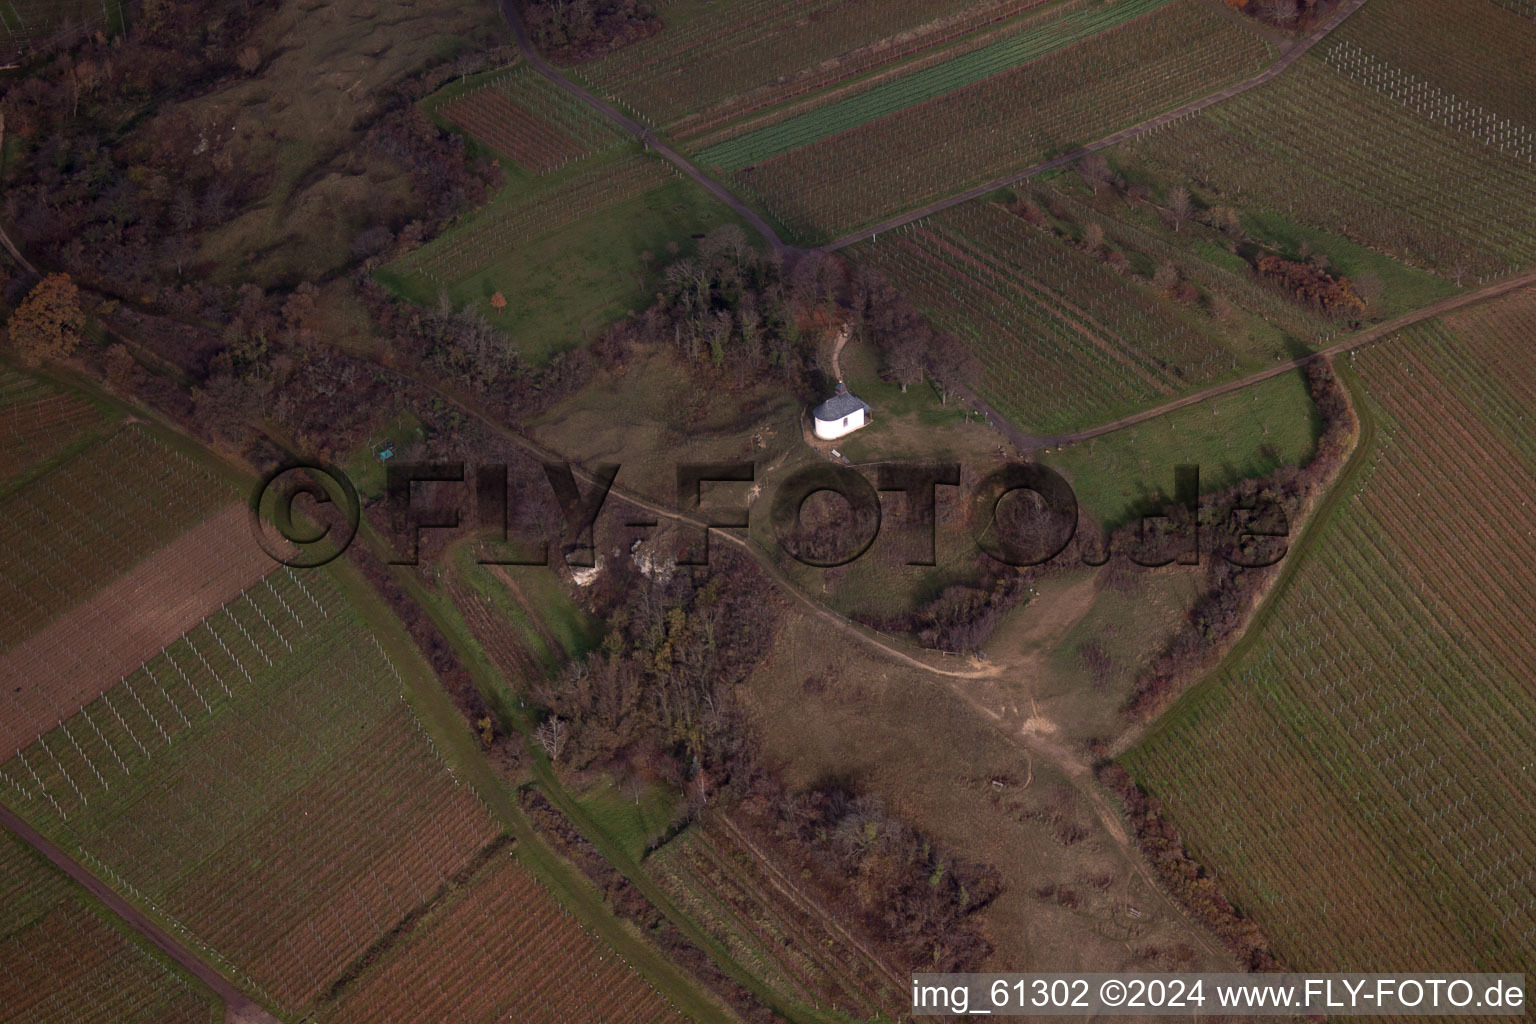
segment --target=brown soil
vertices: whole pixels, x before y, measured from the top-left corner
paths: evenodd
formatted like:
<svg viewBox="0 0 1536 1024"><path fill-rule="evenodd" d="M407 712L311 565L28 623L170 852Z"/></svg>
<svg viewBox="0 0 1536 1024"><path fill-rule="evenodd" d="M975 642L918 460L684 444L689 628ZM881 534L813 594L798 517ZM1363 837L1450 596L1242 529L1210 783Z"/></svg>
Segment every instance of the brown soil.
<svg viewBox="0 0 1536 1024"><path fill-rule="evenodd" d="M5 760L84 706L277 565L254 541L248 523L246 506L236 502L159 550L85 601L0 657L0 760Z"/></svg>

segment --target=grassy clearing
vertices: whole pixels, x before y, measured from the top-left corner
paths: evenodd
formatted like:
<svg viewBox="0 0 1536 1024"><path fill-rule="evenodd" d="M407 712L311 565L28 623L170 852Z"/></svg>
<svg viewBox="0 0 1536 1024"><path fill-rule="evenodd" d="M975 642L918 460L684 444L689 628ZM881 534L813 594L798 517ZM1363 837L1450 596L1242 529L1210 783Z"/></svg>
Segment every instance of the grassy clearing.
<svg viewBox="0 0 1536 1024"><path fill-rule="evenodd" d="M609 777L573 795L593 823L638 862L666 836L682 803L680 794L661 784L636 781L621 783Z"/></svg>
<svg viewBox="0 0 1536 1024"><path fill-rule="evenodd" d="M671 506L676 500L676 467L678 463L750 460L775 464L800 445L800 409L790 393L776 383L745 382L738 389L725 380L718 386L700 386L694 371L682 365L670 348L638 349L624 368L599 373L592 383L536 420L530 429L539 443L581 462L617 462L622 466L615 485ZM622 418L614 415L615 408L624 410Z"/></svg>
<svg viewBox="0 0 1536 1024"><path fill-rule="evenodd" d="M474 305L511 337L518 351L537 362L590 341L609 323L632 310L643 309L653 297L654 270L667 262L671 246L687 246L695 237L736 219L694 183L676 176L659 159L641 155L637 146L626 145L541 178L515 172L495 199L429 245L379 273L379 279L409 301L431 303L444 293L457 306ZM508 302L499 313L489 301L498 291Z"/></svg>
<svg viewBox="0 0 1536 1024"><path fill-rule="evenodd" d="M377 0L364 5L317 4L307 0L285 0L249 40L264 60L258 71L161 113L218 129L204 159L230 159L239 168L271 168L274 172L261 182L263 192L251 208L205 237L201 258L215 263L218 276L236 284L252 281L265 287L321 279L353 262L352 242L362 229L393 219L400 225L415 214L408 175L387 159L369 154L360 139L395 82L467 49L493 43L505 29L495 5L444 0Z"/></svg>
<svg viewBox="0 0 1536 1024"><path fill-rule="evenodd" d="M1202 495L1217 492L1243 479L1264 477L1284 466L1299 466L1309 462L1320 426L1302 374L1298 371L1043 456L1042 460L1068 478L1083 509L1109 529L1172 500L1175 465L1199 465Z"/></svg>
<svg viewBox="0 0 1536 1024"><path fill-rule="evenodd" d="M1134 855L1117 843L1096 817L1090 797L1021 739L1027 717L1050 738L1057 729L1057 702L1036 671L1010 672L993 679L946 680L877 655L824 624L795 613L773 654L745 685L767 757L784 766L785 782L793 789L836 778L882 798L905 819L960 855L995 865L1010 882L998 899L981 913L995 951L982 970L1014 971L1047 970L1049 965L1125 962L1128 942L1133 950L1189 948L1186 969L1217 969L1222 959L1202 953L1202 941L1138 874ZM1063 885L1078 896L1072 908L1036 891ZM1038 631L1037 638L1047 642L1062 626L1060 622ZM1030 610L1047 611L1052 605L1031 603Z"/></svg>

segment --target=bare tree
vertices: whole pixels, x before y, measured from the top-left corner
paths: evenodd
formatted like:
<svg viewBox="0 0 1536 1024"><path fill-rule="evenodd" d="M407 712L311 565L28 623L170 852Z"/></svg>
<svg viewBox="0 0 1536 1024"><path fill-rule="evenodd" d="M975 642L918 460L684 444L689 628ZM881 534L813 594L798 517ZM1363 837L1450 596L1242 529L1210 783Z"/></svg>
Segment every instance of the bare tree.
<svg viewBox="0 0 1536 1024"><path fill-rule="evenodd" d="M1190 219L1193 210L1191 194L1185 186L1176 184L1169 189L1167 200L1167 210L1169 218L1177 233L1183 224Z"/></svg>
<svg viewBox="0 0 1536 1024"><path fill-rule="evenodd" d="M1373 315L1379 315L1381 311L1381 304L1385 296L1385 286L1381 277L1375 271L1366 271L1353 280L1353 286L1355 294L1365 305L1367 311Z"/></svg>
<svg viewBox="0 0 1536 1024"><path fill-rule="evenodd" d="M557 716L551 716L536 729L534 735L536 741L549 757L551 761L558 761L565 747L568 737L567 724Z"/></svg>
<svg viewBox="0 0 1536 1024"><path fill-rule="evenodd" d="M1090 223L1085 229L1082 243L1084 250L1094 257L1101 255L1105 242L1105 233L1103 227L1097 223Z"/></svg>
<svg viewBox="0 0 1536 1024"><path fill-rule="evenodd" d="M1110 181L1114 176L1106 158L1097 154L1092 154L1081 159L1077 166L1078 173L1095 192L1104 184Z"/></svg>

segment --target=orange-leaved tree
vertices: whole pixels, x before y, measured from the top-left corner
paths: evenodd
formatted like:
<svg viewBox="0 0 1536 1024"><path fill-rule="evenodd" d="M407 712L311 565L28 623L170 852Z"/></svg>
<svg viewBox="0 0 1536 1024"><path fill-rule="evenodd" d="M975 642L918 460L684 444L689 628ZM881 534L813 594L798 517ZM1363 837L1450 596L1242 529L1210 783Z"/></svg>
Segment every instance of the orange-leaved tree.
<svg viewBox="0 0 1536 1024"><path fill-rule="evenodd" d="M14 350L24 364L35 367L45 361L67 357L79 343L86 319L79 300L79 290L67 274L55 273L47 276L30 292L13 313L7 325Z"/></svg>
<svg viewBox="0 0 1536 1024"><path fill-rule="evenodd" d="M497 291L493 295L490 300L491 304L495 309L498 315L504 310L507 304L507 300L501 292Z"/></svg>

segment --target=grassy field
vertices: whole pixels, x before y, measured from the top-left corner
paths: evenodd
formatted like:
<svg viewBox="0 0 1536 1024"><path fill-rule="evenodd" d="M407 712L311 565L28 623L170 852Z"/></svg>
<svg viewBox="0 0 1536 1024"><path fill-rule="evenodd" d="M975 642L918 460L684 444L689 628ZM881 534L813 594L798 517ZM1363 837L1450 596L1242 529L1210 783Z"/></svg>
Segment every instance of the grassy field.
<svg viewBox="0 0 1536 1024"><path fill-rule="evenodd" d="M155 949L144 944L83 891L8 832L0 833L0 1001L9 1020L46 1024L210 1024L224 1019L218 1000Z"/></svg>
<svg viewBox="0 0 1536 1024"><path fill-rule="evenodd" d="M1107 435L1044 455L1042 461L1069 478L1082 509L1111 529L1137 515L1155 510L1159 502L1171 501L1175 465L1198 464L1202 494L1214 493L1244 479L1265 477L1283 466L1300 466L1310 461L1319 426L1304 378L1299 371Z"/></svg>
<svg viewBox="0 0 1536 1024"><path fill-rule="evenodd" d="M1007 173L1135 123L1261 70L1271 57L1270 48L1259 37L1196 0L1179 0L1131 23L1104 32L1021 66L736 172L730 181L752 196L799 241L821 241Z"/></svg>
<svg viewBox="0 0 1536 1024"><path fill-rule="evenodd" d="M1101 824L1090 795L1032 746L1032 736L1050 745L1067 738L1066 723L1076 719L1081 694L1057 691L1042 660L991 679L945 679L878 655L819 621L792 613L774 652L748 682L746 696L761 734L766 757L782 767L785 783L793 789L835 779L881 799L909 822L962 856L997 866L1007 883L1001 896L981 913L995 952L980 969L1001 971L1126 969L1155 962L1196 970L1224 969L1221 955L1208 952L1197 934L1138 873L1136 856ZM1051 650L1092 601L1076 579L1070 586L1020 610L1010 625L1010 644ZM966 668L960 658L945 664Z"/></svg>
<svg viewBox="0 0 1536 1024"><path fill-rule="evenodd" d="M1129 0L1108 5L1088 6L1069 5L1051 17L1031 22L1000 40L929 67L885 81L850 96L705 149L698 154L700 164L731 173L797 148L813 143L1007 71L1156 10L1171 0Z"/></svg>
<svg viewBox="0 0 1536 1024"><path fill-rule="evenodd" d="M134 673L4 765L5 798L38 827L131 897L166 917L183 937L261 996L290 1012L312 1005L357 957L401 920L421 908L496 832L483 807L440 760L405 699L397 668L327 574L272 576L213 614Z"/></svg>
<svg viewBox="0 0 1536 1024"><path fill-rule="evenodd" d="M616 318L651 301L652 267L666 263L670 246L688 245L691 238L735 219L696 184L680 177L663 161L640 153L637 145L626 145L541 177L514 172L499 195L433 242L378 273L382 281L413 302L432 303L444 294L456 305L473 304L510 336L520 352L534 361L586 343ZM498 313L489 300L499 292L506 298L506 308Z"/></svg>
<svg viewBox="0 0 1536 1024"><path fill-rule="evenodd" d="M1527 203L1534 151L1525 141L1520 150L1488 144L1486 133L1514 130L1439 120L1414 96L1377 86L1343 43L1329 44L1275 80L1167 130L1144 137L1124 147L1130 156L1160 167L1166 180L1184 180L1251 211L1272 210L1296 222L1341 233L1361 246L1373 247L1467 285L1529 265L1536 256L1536 238L1528 219L1511 215ZM1316 111L1315 116L1297 116L1297 111Z"/></svg>
<svg viewBox="0 0 1536 1024"><path fill-rule="evenodd" d="M1530 970L1536 917L1529 895L1533 815L1530 744L1535 713L1529 681L1536 676L1532 583L1518 568L1536 555L1528 524L1536 457L1524 418L1536 396L1529 374L1517 372L1536 313L1529 295L1518 295L1413 329L1360 353L1353 363L1367 390L1363 458L1312 550L1224 666L1184 698L1124 761L1180 828L1201 861L1220 874L1223 887L1263 929L1294 970Z"/></svg>

